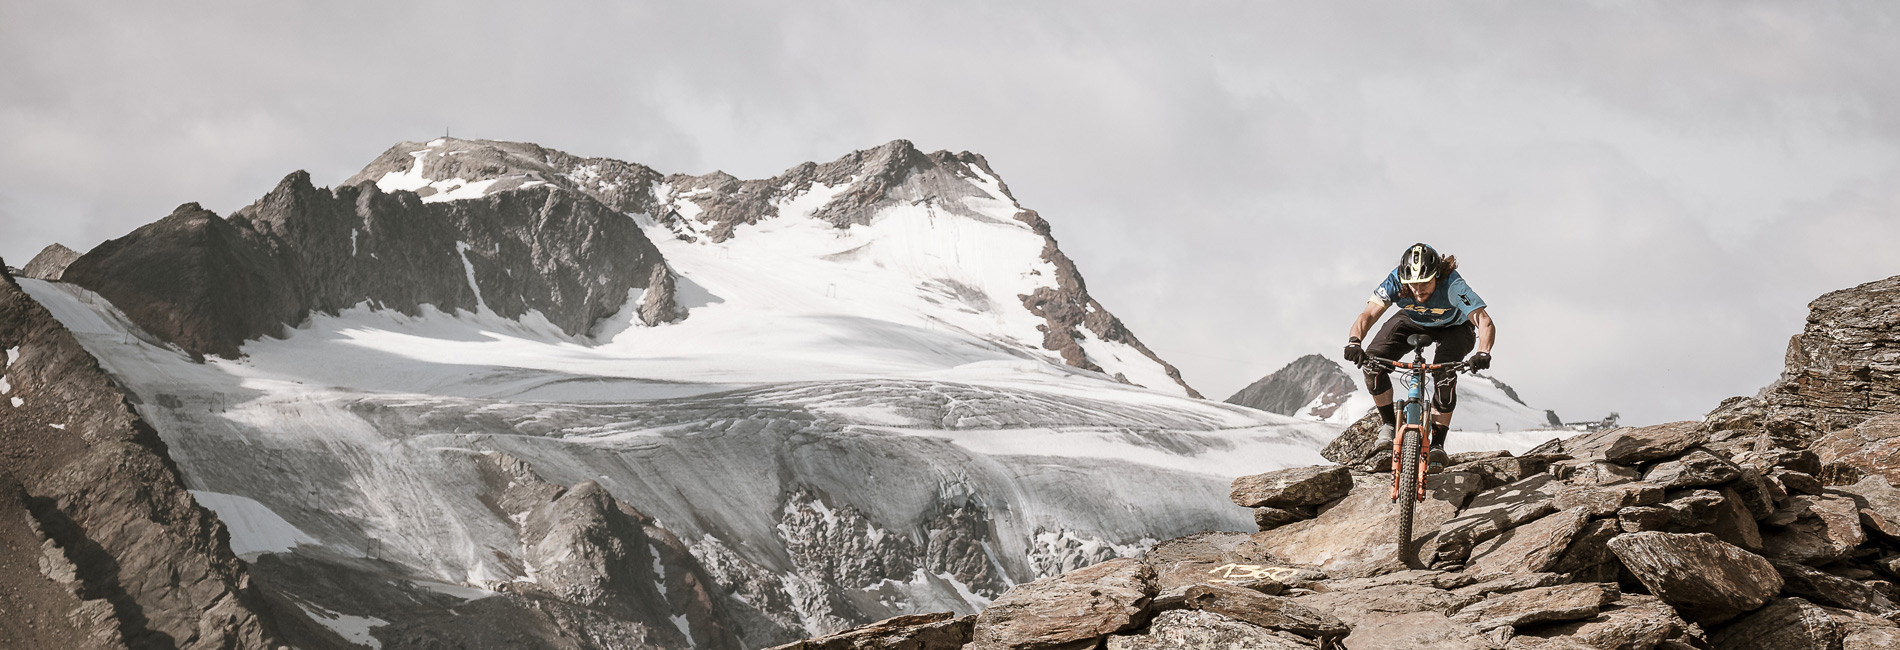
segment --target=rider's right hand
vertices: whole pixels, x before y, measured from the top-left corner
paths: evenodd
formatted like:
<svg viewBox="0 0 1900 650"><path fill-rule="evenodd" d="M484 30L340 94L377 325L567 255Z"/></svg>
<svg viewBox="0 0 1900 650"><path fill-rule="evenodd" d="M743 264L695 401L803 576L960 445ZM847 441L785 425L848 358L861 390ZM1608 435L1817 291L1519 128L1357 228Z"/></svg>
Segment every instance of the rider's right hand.
<svg viewBox="0 0 1900 650"><path fill-rule="evenodd" d="M1344 358L1348 361L1356 365L1364 365L1367 356L1358 341L1352 341L1345 346L1344 353Z"/></svg>

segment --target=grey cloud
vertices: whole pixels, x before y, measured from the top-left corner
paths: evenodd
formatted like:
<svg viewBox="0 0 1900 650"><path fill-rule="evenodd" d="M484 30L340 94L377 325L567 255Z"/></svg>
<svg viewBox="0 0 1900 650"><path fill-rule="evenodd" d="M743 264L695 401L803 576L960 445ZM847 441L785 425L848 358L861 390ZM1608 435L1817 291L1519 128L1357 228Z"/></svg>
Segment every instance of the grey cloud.
<svg viewBox="0 0 1900 650"><path fill-rule="evenodd" d="M1640 422L1695 417L1723 396L1750 392L1773 379L1786 338L1800 327L1805 302L1821 292L1900 272L1875 242L1894 240L1900 171L1900 43L1890 2L1709 2L1660 4L1464 2L1012 3L269 3L4 3L0 15L0 254L12 262L55 240L83 249L196 200L223 213L246 205L295 168L334 184L398 140L422 140L448 128L463 136L532 141L584 155L612 156L674 171L759 177L893 139L985 154L1026 204L1044 213L1100 298L1205 393L1221 397L1302 353L1334 350L1351 315L1403 245L1425 239L1459 254L1500 320L1499 371L1531 401L1579 418L1615 409Z"/></svg>

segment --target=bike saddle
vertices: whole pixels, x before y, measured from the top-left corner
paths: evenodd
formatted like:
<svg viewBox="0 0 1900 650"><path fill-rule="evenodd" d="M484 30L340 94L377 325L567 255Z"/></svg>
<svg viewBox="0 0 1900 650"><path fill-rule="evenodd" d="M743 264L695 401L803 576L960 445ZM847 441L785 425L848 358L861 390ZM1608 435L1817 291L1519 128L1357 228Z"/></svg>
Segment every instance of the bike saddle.
<svg viewBox="0 0 1900 650"><path fill-rule="evenodd" d="M1434 341L1432 337L1427 334L1420 333L1408 336L1407 342L1411 347L1420 348L1431 345Z"/></svg>

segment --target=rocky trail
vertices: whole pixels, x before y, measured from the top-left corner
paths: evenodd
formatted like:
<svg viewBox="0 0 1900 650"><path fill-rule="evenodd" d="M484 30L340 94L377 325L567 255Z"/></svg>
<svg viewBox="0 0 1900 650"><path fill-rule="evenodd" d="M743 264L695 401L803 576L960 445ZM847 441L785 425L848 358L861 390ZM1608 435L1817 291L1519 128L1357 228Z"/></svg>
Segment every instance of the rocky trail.
<svg viewBox="0 0 1900 650"><path fill-rule="evenodd" d="M1900 352L1900 276L1829 294L1813 302L1807 329L1792 341L1784 377L1757 397L1728 400L1703 421L1608 430L1550 442L1525 454L1477 453L1454 456L1454 465L1429 479L1429 499L1419 508L1410 563L1392 538L1388 474L1369 473L1366 422L1351 428L1324 454L1338 465L1287 469L1235 479L1231 499L1254 512L1259 532L1206 532L1161 542L1138 558L1117 559L1014 587L977 615L912 615L782 647L791 649L1003 649L1318 648L1854 650L1900 646L1900 421L1896 358Z"/></svg>

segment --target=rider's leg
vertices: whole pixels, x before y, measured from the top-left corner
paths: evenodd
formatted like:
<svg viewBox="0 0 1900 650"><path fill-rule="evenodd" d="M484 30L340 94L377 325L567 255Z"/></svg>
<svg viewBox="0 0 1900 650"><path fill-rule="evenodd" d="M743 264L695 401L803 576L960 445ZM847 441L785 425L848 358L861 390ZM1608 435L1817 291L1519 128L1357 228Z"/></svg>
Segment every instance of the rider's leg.
<svg viewBox="0 0 1900 650"><path fill-rule="evenodd" d="M1434 374L1431 456L1429 462L1433 472L1450 461L1444 447L1457 400L1457 374L1452 372ZM1467 323L1441 328L1437 336L1438 343L1433 363L1445 363L1463 360L1475 345L1475 327Z"/></svg>

